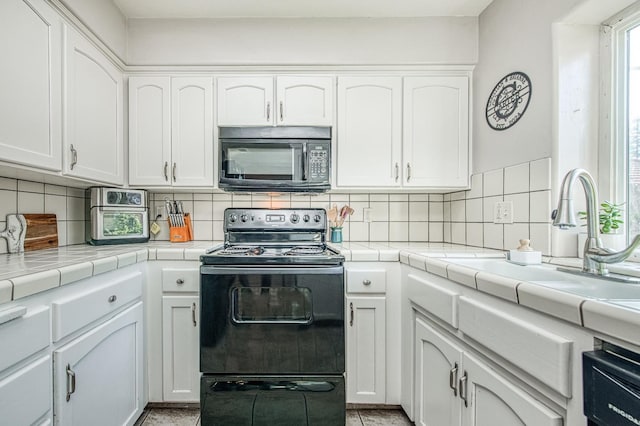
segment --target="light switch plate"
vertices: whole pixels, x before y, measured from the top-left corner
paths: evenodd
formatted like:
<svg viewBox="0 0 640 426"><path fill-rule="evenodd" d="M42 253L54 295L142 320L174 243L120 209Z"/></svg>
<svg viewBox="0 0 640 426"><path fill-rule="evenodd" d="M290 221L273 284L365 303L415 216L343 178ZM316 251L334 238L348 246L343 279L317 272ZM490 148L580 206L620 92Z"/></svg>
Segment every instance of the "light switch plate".
<svg viewBox="0 0 640 426"><path fill-rule="evenodd" d="M371 208L363 208L363 221L366 223L370 223L371 221Z"/></svg>
<svg viewBox="0 0 640 426"><path fill-rule="evenodd" d="M500 201L495 203L494 210L493 223L500 224L509 224L513 223L513 201Z"/></svg>

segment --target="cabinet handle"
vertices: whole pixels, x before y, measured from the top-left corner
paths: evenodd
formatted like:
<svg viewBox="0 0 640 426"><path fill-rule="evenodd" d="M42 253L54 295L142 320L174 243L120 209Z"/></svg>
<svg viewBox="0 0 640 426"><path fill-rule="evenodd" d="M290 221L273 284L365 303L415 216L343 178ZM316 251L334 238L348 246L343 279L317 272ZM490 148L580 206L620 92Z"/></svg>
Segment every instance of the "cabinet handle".
<svg viewBox="0 0 640 426"><path fill-rule="evenodd" d="M72 160L70 165L70 169L73 170L74 166L76 165L78 160L77 151L74 147L72 143L70 146L70 150L72 155Z"/></svg>
<svg viewBox="0 0 640 426"><path fill-rule="evenodd" d="M270 122L270 111L271 107L270 102L267 102L266 118L268 122L269 120Z"/></svg>
<svg viewBox="0 0 640 426"><path fill-rule="evenodd" d="M396 161L395 166L395 181L397 182L399 178L399 165Z"/></svg>
<svg viewBox="0 0 640 426"><path fill-rule="evenodd" d="M354 318L354 314L353 303L350 303L350 326L353 326Z"/></svg>
<svg viewBox="0 0 640 426"><path fill-rule="evenodd" d="M184 280L181 278L179 278L176 280L176 284L180 285L184 284Z"/></svg>
<svg viewBox="0 0 640 426"><path fill-rule="evenodd" d="M457 385L456 387L457 379L458 367L457 363L454 363L454 367L450 370L449 379L449 385L453 392L454 397L458 396L457 395Z"/></svg>
<svg viewBox="0 0 640 426"><path fill-rule="evenodd" d="M172 174L173 182L176 182L176 170L177 164L175 161L173 164L172 170Z"/></svg>
<svg viewBox="0 0 640 426"><path fill-rule="evenodd" d="M71 369L70 364L67 364L66 368L67 380L67 384L66 401L69 402L72 394L75 393L76 387L76 377L75 372Z"/></svg>
<svg viewBox="0 0 640 426"><path fill-rule="evenodd" d="M283 101L280 101L279 106L280 117L280 121L283 122Z"/></svg>
<svg viewBox="0 0 640 426"><path fill-rule="evenodd" d="M164 173L165 181L167 181L169 180L168 175L168 162L165 162L164 165Z"/></svg>
<svg viewBox="0 0 640 426"><path fill-rule="evenodd" d="M197 326L196 315L196 303L194 302L191 309L193 326L195 327Z"/></svg>
<svg viewBox="0 0 640 426"><path fill-rule="evenodd" d="M467 390L467 374L465 371L463 375L460 379L459 382L459 393L460 397L464 402L465 407L468 407Z"/></svg>
<svg viewBox="0 0 640 426"><path fill-rule="evenodd" d="M117 300L117 296L116 295L112 295L108 298L108 302L111 303L115 302Z"/></svg>
<svg viewBox="0 0 640 426"><path fill-rule="evenodd" d="M366 279L364 280L363 281L363 285L367 286L371 285L371 281L367 279Z"/></svg>
<svg viewBox="0 0 640 426"><path fill-rule="evenodd" d="M411 176L411 168L410 163L407 163L407 183L410 180Z"/></svg>

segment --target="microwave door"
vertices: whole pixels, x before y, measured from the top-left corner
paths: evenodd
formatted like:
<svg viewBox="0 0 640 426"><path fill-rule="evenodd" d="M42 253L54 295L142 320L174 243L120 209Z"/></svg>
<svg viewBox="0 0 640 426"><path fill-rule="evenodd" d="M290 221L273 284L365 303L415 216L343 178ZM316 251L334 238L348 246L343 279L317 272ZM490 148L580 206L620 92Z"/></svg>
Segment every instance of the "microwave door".
<svg viewBox="0 0 640 426"><path fill-rule="evenodd" d="M265 143L244 141L240 143L229 143L223 144L221 156L221 182L225 181L230 183L243 184L267 184L277 186L279 182L289 184L302 181L305 167L304 163L303 144L297 143Z"/></svg>

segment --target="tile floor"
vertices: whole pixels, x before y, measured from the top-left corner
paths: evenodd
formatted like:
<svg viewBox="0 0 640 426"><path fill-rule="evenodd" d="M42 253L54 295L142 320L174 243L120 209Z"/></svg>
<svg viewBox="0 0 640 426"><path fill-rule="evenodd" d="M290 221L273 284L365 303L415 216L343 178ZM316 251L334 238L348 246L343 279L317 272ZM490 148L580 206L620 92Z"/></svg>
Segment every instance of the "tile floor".
<svg viewBox="0 0 640 426"><path fill-rule="evenodd" d="M192 408L152 408L145 411L135 424L135 426L200 426L199 410ZM359 410L348 410L347 415L346 426L408 426L413 425L401 410L388 410L363 409Z"/></svg>

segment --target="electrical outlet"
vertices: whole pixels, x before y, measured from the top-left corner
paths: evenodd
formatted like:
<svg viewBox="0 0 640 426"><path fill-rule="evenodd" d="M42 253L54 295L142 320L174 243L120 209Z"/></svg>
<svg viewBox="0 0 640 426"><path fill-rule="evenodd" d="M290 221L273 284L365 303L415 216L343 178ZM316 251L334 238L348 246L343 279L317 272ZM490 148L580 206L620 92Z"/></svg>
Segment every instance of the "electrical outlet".
<svg viewBox="0 0 640 426"><path fill-rule="evenodd" d="M495 202L494 210L493 223L500 224L509 224L513 223L513 202L509 201Z"/></svg>
<svg viewBox="0 0 640 426"><path fill-rule="evenodd" d="M154 220L163 219L164 217L165 210L164 206L156 206L156 215L154 219Z"/></svg>
<svg viewBox="0 0 640 426"><path fill-rule="evenodd" d="M363 221L366 223L370 223L371 221L371 208L363 208Z"/></svg>

